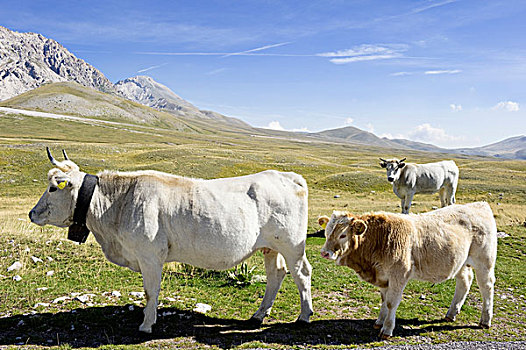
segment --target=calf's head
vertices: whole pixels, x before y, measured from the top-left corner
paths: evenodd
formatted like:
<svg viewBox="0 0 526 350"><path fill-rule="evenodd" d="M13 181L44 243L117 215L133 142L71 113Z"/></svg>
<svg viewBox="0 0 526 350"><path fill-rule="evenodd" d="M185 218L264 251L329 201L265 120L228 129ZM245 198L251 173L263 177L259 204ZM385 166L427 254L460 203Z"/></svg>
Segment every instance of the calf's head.
<svg viewBox="0 0 526 350"><path fill-rule="evenodd" d="M357 219L348 213L335 211L330 218L326 216L323 216L318 219L318 223L325 228L326 241L321 250L321 257L331 260L335 260L349 249L349 244L350 238L354 235L362 235L367 229L367 225L362 219Z"/></svg>
<svg viewBox="0 0 526 350"><path fill-rule="evenodd" d="M386 168L387 174L387 178L389 182L393 182L397 180L400 177L401 169L405 167L406 164L403 162L407 159L405 157L401 160L396 159L386 160L382 158L380 158L381 161L380 165L382 168Z"/></svg>
<svg viewBox="0 0 526 350"><path fill-rule="evenodd" d="M78 192L85 174L79 171L79 167L73 162L69 160L65 152L63 151L65 160L61 162L54 159L51 154L48 148L47 150L49 159L56 168L52 169L48 172L48 187L32 210L28 213L32 222L41 226L48 224L60 227L69 227L73 222L73 216Z"/></svg>

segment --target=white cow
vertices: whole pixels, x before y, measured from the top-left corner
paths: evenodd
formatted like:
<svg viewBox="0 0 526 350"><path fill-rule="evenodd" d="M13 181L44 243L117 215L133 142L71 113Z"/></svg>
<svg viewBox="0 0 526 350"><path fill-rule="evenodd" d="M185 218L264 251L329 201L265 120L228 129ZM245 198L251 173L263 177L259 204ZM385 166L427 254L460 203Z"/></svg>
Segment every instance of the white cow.
<svg viewBox="0 0 526 350"><path fill-rule="evenodd" d="M163 264L174 260L203 268L219 270L231 268L246 259L259 249L263 250L267 279L266 291L260 307L251 318L252 323L260 324L269 312L288 268L299 290L301 305L300 322L308 322L312 313L311 290L311 267L305 255L308 207L308 191L306 182L300 175L290 172L267 171L247 176L209 180L187 178L155 171L117 172L104 171L95 176L79 171L79 167L68 159L60 163L52 157L48 149L48 156L56 167L48 172L49 186L29 215L33 223L40 225L70 226L70 237L73 231L92 232L108 259L114 263L142 273L147 300L144 320L138 330L149 333L155 323ZM85 227L77 217L83 203L78 203L78 198L86 198L82 185L94 180L91 201L86 200Z"/></svg>
<svg viewBox="0 0 526 350"><path fill-rule="evenodd" d="M387 169L387 180L393 184L393 191L401 200L402 213L408 214L413 198L416 193L425 193L430 194L439 192L441 208L455 203L455 195L458 183L459 170L455 162L451 160L425 164L405 163L405 157L401 160L395 159L386 160L381 158L380 166Z"/></svg>

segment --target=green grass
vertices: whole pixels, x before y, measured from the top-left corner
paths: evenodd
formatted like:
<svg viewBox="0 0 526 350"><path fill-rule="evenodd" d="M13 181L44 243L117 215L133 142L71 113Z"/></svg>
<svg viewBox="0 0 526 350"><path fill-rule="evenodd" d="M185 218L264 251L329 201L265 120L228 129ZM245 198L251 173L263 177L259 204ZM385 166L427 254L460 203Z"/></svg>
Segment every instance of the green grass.
<svg viewBox="0 0 526 350"><path fill-rule="evenodd" d="M379 149L339 144L291 141L222 132L215 135L192 132L184 133L167 129L157 132L159 136L128 132L131 127L114 129L91 127L75 122L0 115L0 346L27 343L40 347L133 349L178 347L185 348L340 348L469 340L495 341L526 340L525 310L526 298L524 260L526 253L526 162L459 157L455 159L462 173L456 202L489 201L494 211L499 229L511 235L499 240L494 325L489 331L474 328L480 316L481 297L474 282L462 312L454 324L440 322L446 312L454 292L454 280L435 285L413 281L407 287L397 314L395 337L388 342L379 342L372 326L381 305L377 288L359 280L354 272L318 257L324 238L307 238L307 255L313 267L312 291L315 314L309 327L299 329L289 325L299 314L299 296L291 277L286 277L270 316L260 330L243 330L234 321L248 319L258 307L264 292L264 282L241 287L231 282L227 272L206 271L176 264L166 265L163 277L159 313L171 313L160 317L152 336L140 336L136 331L142 319L143 300L128 293L142 290L142 281L139 274L109 263L92 237L82 246L66 240L66 230L50 227L41 228L28 223L27 214L47 185L47 172L51 167L45 153L45 146L50 146L57 159L63 147L83 171L95 173L103 169L125 170L154 169L191 177L211 178L243 175L267 169L294 171L303 175L309 184L309 234L318 230L316 220L319 215L342 209L359 213L375 210L400 211L399 202L385 179L385 171L378 166L378 157L402 156ZM424 212L439 204L438 195L416 195L412 212ZM423 162L453 158L449 155L407 152L408 161ZM52 300L65 296L72 297L71 293L94 294L89 305L73 299L54 304ZM258 252L247 261L254 274L264 274L263 257ZM192 311L198 301L211 305L213 310L204 316ZM20 260L24 267L17 272L7 272L7 267ZM39 257L44 262L34 263L30 256ZM23 278L18 283L12 279L16 273ZM112 291L120 291L121 297L110 296ZM50 304L35 308L36 303ZM45 275L53 269L53 276Z"/></svg>

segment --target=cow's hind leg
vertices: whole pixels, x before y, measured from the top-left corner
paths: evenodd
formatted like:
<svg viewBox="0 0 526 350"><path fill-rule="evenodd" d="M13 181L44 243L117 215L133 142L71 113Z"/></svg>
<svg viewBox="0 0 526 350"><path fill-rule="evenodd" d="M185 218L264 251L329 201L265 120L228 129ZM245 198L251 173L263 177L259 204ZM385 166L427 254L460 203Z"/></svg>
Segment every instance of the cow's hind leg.
<svg viewBox="0 0 526 350"><path fill-rule="evenodd" d="M441 187L439 191L439 195L441 206L442 207L444 207L448 205L447 192L445 188L446 187Z"/></svg>
<svg viewBox="0 0 526 350"><path fill-rule="evenodd" d="M454 321L456 317L459 313L465 301L471 285L473 280L473 272L470 266L463 266L456 276L456 284L455 293L450 307L446 315L445 320L450 322Z"/></svg>
<svg viewBox="0 0 526 350"><path fill-rule="evenodd" d="M301 306L301 313L296 322L309 322L310 317L313 313L311 295L311 280L312 268L306 257L304 252L300 258L290 257L285 256L286 261L290 271L299 291Z"/></svg>
<svg viewBox="0 0 526 350"><path fill-rule="evenodd" d="M255 324L259 324L263 321L264 317L270 314L271 308L284 278L286 274L286 267L284 259L276 250L264 250L264 257L267 280L265 293L261 305L249 321Z"/></svg>
<svg viewBox="0 0 526 350"><path fill-rule="evenodd" d="M158 300L160 290L162 270L162 263L144 260L139 262L140 267L143 279L143 284L147 301L144 310L144 319L142 324L140 325L139 330L146 333L152 333L152 325L156 323Z"/></svg>
<svg viewBox="0 0 526 350"><path fill-rule="evenodd" d="M494 267L494 263L490 266L475 266L475 270L477 279L477 283L482 296L483 303L481 316L479 326L486 328L490 328L493 314L494 282L495 284Z"/></svg>

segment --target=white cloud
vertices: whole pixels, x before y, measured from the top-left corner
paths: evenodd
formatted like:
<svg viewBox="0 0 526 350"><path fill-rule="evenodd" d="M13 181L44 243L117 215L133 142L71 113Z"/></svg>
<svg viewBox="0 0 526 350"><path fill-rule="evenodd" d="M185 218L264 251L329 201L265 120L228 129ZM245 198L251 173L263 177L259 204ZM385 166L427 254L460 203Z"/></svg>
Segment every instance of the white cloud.
<svg viewBox="0 0 526 350"><path fill-rule="evenodd" d="M412 140L431 143L441 145L446 145L446 146L450 143L460 141L464 138L448 135L445 130L440 128L436 128L432 126L428 123L425 123L417 126L407 134L407 138Z"/></svg>
<svg viewBox="0 0 526 350"><path fill-rule="evenodd" d="M455 104L450 104L450 106L451 110L455 112L459 112L462 111L462 105L458 104L459 105Z"/></svg>
<svg viewBox="0 0 526 350"><path fill-rule="evenodd" d="M516 112L520 110L520 108L519 103L510 101L502 101L500 102L491 109L496 110L503 110L511 112Z"/></svg>
<svg viewBox="0 0 526 350"><path fill-rule="evenodd" d="M349 125L353 123L354 121L354 119L349 117L345 119L345 125Z"/></svg>
<svg viewBox="0 0 526 350"><path fill-rule="evenodd" d="M279 121L271 121L265 128L273 130L278 130L283 131L285 130L281 125Z"/></svg>
<svg viewBox="0 0 526 350"><path fill-rule="evenodd" d="M402 72L397 72L389 74L392 76L407 76L415 74L413 73L415 72L411 72L401 71Z"/></svg>
<svg viewBox="0 0 526 350"><path fill-rule="evenodd" d="M365 126L366 130L372 133L374 133L374 127L372 123L367 123Z"/></svg>
<svg viewBox="0 0 526 350"><path fill-rule="evenodd" d="M449 74L457 74L462 72L462 70L455 69L457 70L433 70L425 71L424 74L427 75L432 75Z"/></svg>
<svg viewBox="0 0 526 350"><path fill-rule="evenodd" d="M298 132L310 132L310 130L306 127L296 128L289 130L286 129L282 126L281 125L279 121L272 121L266 126L262 128L268 129L281 131Z"/></svg>
<svg viewBox="0 0 526 350"><path fill-rule="evenodd" d="M330 62L337 64L343 64L362 61L367 61L402 57L404 51L407 51L407 45L401 44L392 44L380 45L364 44L348 49L317 54L317 56L331 58Z"/></svg>

